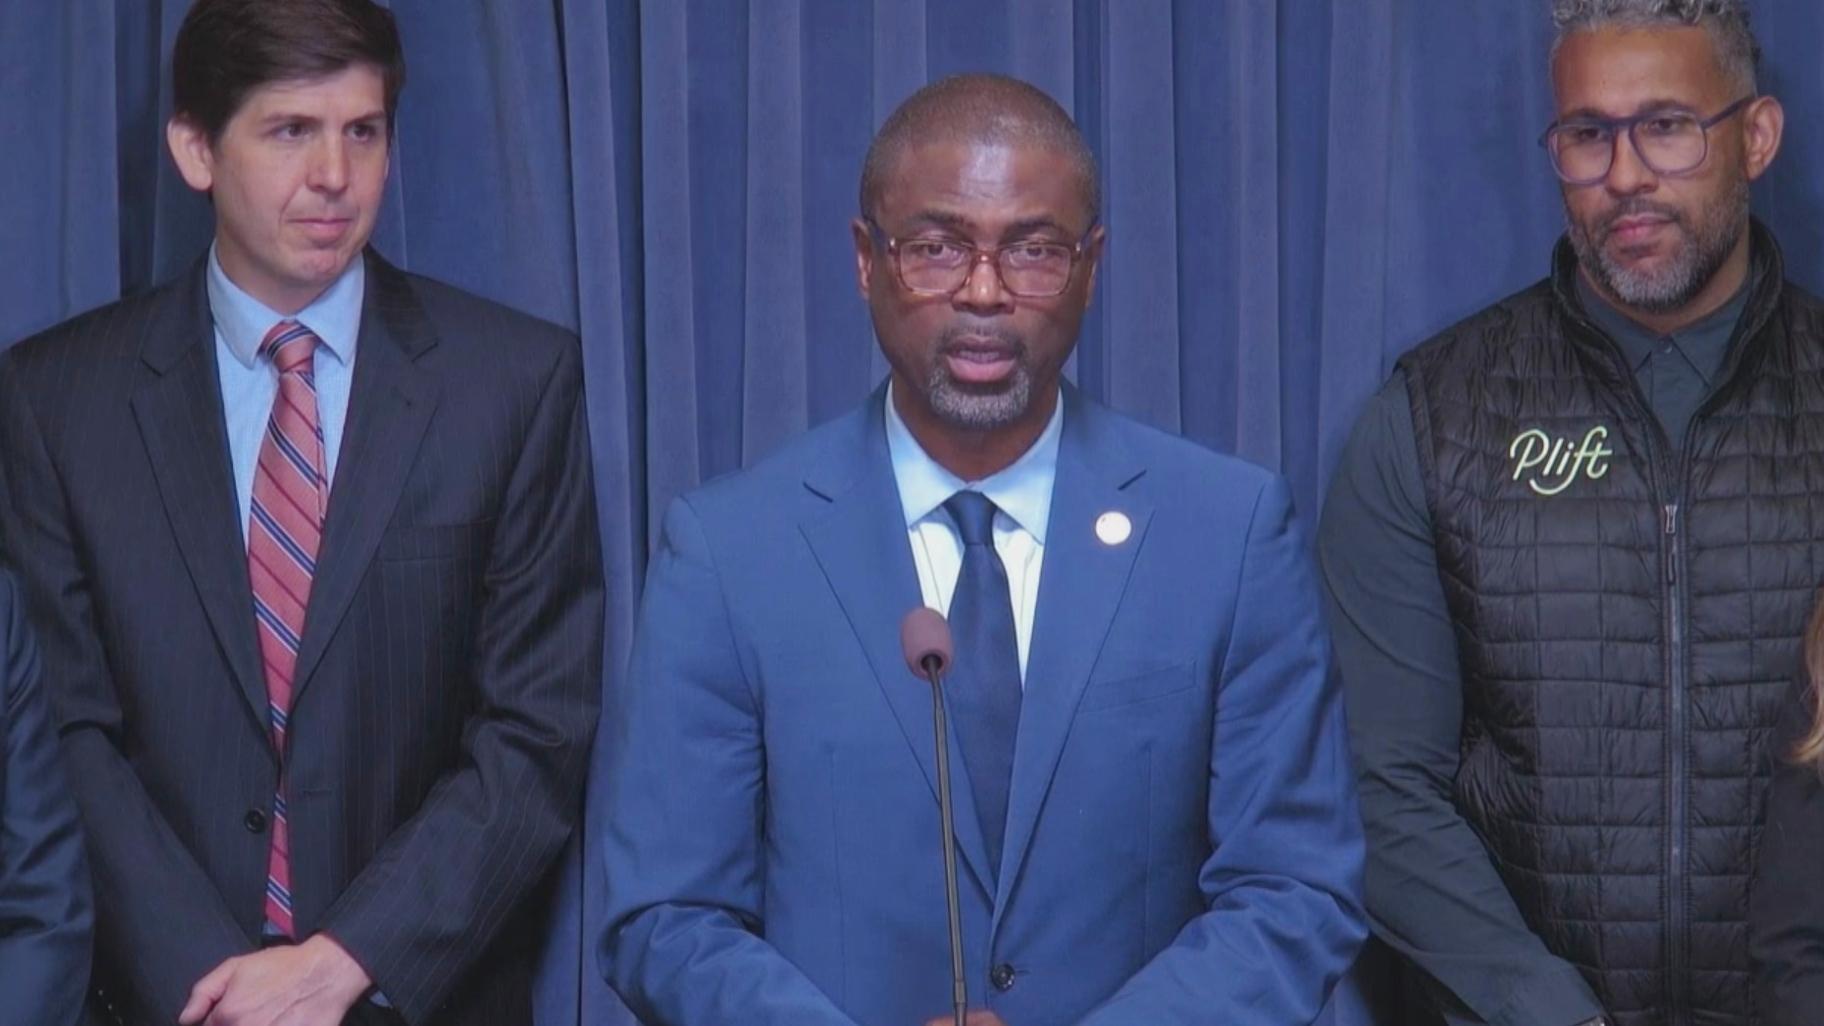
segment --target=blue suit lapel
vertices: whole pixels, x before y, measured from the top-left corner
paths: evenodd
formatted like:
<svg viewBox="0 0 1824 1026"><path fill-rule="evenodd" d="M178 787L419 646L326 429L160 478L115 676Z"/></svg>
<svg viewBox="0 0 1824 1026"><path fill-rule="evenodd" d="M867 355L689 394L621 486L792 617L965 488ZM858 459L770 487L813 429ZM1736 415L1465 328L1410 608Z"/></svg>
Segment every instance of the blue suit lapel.
<svg viewBox="0 0 1824 1026"><path fill-rule="evenodd" d="M877 682L936 801L936 764L930 687L914 675L904 662L898 632L904 614L922 601L885 436L883 389L834 434L834 441L819 467L805 479L807 488L828 504L807 516L799 526L867 656ZM963 762L952 733L949 746L958 851L984 895L989 892L990 874L985 842L967 785L962 784ZM939 837L932 837L932 857L937 858Z"/></svg>
<svg viewBox="0 0 1824 1026"><path fill-rule="evenodd" d="M1094 667L1117 610L1152 515L1152 505L1126 490L1145 469L1120 441L1118 422L1067 387L1065 391L1064 435L1061 442L1014 761L1004 851L995 906L998 922L1023 865L1079 700ZM1120 512L1131 520L1132 534L1120 544L1106 544L1097 536L1096 519L1107 512Z"/></svg>

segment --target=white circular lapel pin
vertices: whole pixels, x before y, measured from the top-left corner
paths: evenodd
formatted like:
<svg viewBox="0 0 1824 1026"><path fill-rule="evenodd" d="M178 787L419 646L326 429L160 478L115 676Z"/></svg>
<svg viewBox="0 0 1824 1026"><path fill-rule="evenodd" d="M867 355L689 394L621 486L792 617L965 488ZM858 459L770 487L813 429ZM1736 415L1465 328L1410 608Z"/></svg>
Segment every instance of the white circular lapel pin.
<svg viewBox="0 0 1824 1026"><path fill-rule="evenodd" d="M1106 545L1115 546L1122 544L1132 535L1132 523L1128 516L1118 511L1109 511L1100 515L1095 522L1095 531L1099 540Z"/></svg>

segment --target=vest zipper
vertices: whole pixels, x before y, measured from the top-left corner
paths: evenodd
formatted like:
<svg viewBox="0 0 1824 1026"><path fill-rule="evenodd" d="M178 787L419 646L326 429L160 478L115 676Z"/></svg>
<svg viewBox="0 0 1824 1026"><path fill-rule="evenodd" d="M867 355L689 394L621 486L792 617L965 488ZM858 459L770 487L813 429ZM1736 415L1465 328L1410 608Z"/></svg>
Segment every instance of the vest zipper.
<svg viewBox="0 0 1824 1026"><path fill-rule="evenodd" d="M1686 738L1688 713L1686 662L1684 657L1683 600L1680 567L1682 552L1678 530L1679 505L1675 502L1663 506L1664 546L1664 583L1667 630L1666 677L1668 684L1668 763L1669 815L1667 827L1667 927L1668 1021L1675 1026L1682 1026L1686 1018L1686 980L1688 956L1686 882L1688 787L1688 764Z"/></svg>
<svg viewBox="0 0 1824 1026"><path fill-rule="evenodd" d="M1587 333L1606 342L1607 356L1648 435L1648 477L1656 495L1672 500L1662 505L1662 586L1665 614L1665 671L1668 693L1667 740L1668 796L1666 896L1666 982L1667 1026L1689 1026L1689 920L1687 824L1689 799L1688 704L1688 662L1685 651L1683 548L1679 532L1679 500L1684 496L1689 474L1688 463L1698 424L1742 366L1747 339L1757 338L1772 315L1772 309L1747 308L1729 343L1729 355L1718 376L1684 427L1682 447L1668 454L1672 442L1616 347L1594 324L1561 298L1560 303L1571 321Z"/></svg>

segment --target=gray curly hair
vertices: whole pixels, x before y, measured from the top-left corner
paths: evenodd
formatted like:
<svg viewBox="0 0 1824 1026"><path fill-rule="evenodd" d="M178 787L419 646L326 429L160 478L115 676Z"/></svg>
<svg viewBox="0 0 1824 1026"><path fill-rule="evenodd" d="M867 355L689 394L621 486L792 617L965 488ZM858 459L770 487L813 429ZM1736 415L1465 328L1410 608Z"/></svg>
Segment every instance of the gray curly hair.
<svg viewBox="0 0 1824 1026"><path fill-rule="evenodd" d="M1610 26L1643 27L1702 26L1710 32L1723 70L1746 91L1755 91L1761 51L1752 31L1747 0L1551 0L1556 36L1552 50L1554 59L1563 40L1572 33Z"/></svg>

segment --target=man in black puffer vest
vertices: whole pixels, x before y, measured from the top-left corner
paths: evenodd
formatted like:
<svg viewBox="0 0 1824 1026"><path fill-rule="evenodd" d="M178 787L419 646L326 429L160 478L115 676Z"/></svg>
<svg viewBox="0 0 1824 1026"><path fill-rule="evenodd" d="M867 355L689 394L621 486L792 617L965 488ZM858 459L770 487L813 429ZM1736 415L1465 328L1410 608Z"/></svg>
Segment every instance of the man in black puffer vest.
<svg viewBox="0 0 1824 1026"><path fill-rule="evenodd" d="M1756 49L1742 0L1557 0L1552 72L1558 117L1543 139L1561 181L1569 228L1547 280L1491 307L1410 352L1357 424L1325 510L1319 541L1350 709L1369 842L1368 901L1377 935L1425 973L1428 991L1449 1023L1506 1026L1739 1026L1754 1023L1745 938L1747 892L1772 753L1768 741L1824 559L1824 304L1786 282L1774 237L1749 216L1748 188L1778 152L1783 112L1755 89Z"/></svg>

